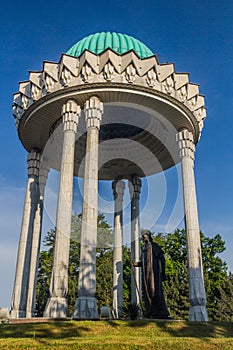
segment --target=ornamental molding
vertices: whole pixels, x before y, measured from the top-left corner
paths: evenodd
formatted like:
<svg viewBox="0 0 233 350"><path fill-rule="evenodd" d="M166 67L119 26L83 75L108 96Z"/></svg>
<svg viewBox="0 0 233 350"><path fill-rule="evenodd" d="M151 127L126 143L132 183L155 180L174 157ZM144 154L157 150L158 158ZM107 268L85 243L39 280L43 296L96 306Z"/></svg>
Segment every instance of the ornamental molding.
<svg viewBox="0 0 233 350"><path fill-rule="evenodd" d="M176 140L178 144L180 159L181 159L184 157L190 157L192 161L194 161L195 147L194 143L193 134L187 130L182 130L176 134Z"/></svg>
<svg viewBox="0 0 233 350"><path fill-rule="evenodd" d="M140 178L138 176L134 175L128 180L128 184L130 195L131 200L134 199L140 199L140 195L141 191L142 182Z"/></svg>
<svg viewBox="0 0 233 350"><path fill-rule="evenodd" d="M119 55L109 48L99 55L93 53L86 50L80 57L73 57L66 54L62 55L58 63L52 62L44 62L42 71L38 72L30 72L28 81L21 82L19 85L19 91L14 95L13 114L15 118L17 129L23 115L28 108L42 97L54 92L63 91L67 88L92 84L108 83L117 84L135 85L148 88L152 91L162 93L180 102L191 111L197 121L199 128L199 133L201 133L206 115L204 96L199 93L199 85L189 82L189 73L175 73L174 64L159 64L156 56L140 59L133 50L121 55Z"/></svg>
<svg viewBox="0 0 233 350"><path fill-rule="evenodd" d="M85 118L87 126L87 129L91 128L95 128L100 129L100 124L102 119L103 111L103 104L96 96L92 96L89 100L86 101L85 106Z"/></svg>
<svg viewBox="0 0 233 350"><path fill-rule="evenodd" d="M81 113L81 109L79 105L73 100L69 100L63 105L62 112L62 120L64 128L64 131L72 131L76 133L80 115Z"/></svg>

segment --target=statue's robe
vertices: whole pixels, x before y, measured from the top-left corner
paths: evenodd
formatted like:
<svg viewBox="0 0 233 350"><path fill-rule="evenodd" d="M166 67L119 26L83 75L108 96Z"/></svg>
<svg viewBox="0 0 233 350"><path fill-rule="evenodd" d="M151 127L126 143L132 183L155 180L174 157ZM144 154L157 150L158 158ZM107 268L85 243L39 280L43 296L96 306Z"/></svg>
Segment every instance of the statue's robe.
<svg viewBox="0 0 233 350"><path fill-rule="evenodd" d="M143 277L143 292L145 303L146 311L145 316L155 318L169 318L169 313L167 309L164 297L162 286L162 281L165 277L165 260L163 252L159 245L154 242L150 241L143 246L142 253L142 257L141 261Z"/></svg>

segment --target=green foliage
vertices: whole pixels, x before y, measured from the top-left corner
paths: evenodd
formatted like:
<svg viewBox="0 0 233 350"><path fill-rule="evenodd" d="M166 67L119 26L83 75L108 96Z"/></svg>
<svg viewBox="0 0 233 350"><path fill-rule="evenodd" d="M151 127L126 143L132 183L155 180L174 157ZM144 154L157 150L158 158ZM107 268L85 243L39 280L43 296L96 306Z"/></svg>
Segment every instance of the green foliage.
<svg viewBox="0 0 233 350"><path fill-rule="evenodd" d="M134 302L130 302L123 306L122 307L122 313L124 318L127 319L134 320L138 319L140 310L140 306L136 303Z"/></svg>
<svg viewBox="0 0 233 350"><path fill-rule="evenodd" d="M131 295L131 270L130 255L130 251L128 247L124 246L123 247L123 254L122 252L123 258L123 305L125 306L129 304L130 303Z"/></svg>
<svg viewBox="0 0 233 350"><path fill-rule="evenodd" d="M232 318L232 300L233 292L230 288L232 285L232 278L227 275L227 265L219 256L225 249L225 243L219 234L212 238L206 237L201 231L200 235L202 248L203 268L207 301L207 307L208 315L210 320L230 320L230 313ZM164 293L167 301L167 305L173 317L176 318L188 319L189 303L189 291L188 268L186 241L186 234L185 230L177 230L171 234L164 234L160 233L153 239L164 249L166 260L166 271L167 279L164 283ZM228 311L225 310L225 316L219 311L228 304ZM225 302L222 301L225 296Z"/></svg>
<svg viewBox="0 0 233 350"><path fill-rule="evenodd" d="M220 321L231 322L233 321L233 276L230 272L229 276L225 277L225 278L222 284L219 289L219 297L217 301L217 305L215 317L217 319Z"/></svg>
<svg viewBox="0 0 233 350"><path fill-rule="evenodd" d="M99 307L103 306L107 306L111 307L112 303L112 297L113 275L113 253L112 249L101 249L101 252L97 254L96 267L96 296L98 303Z"/></svg>
<svg viewBox="0 0 233 350"><path fill-rule="evenodd" d="M51 275L52 267L53 256L54 244L55 233L54 230L50 230L47 234L46 239L45 237L44 244L50 248L46 251L41 251L40 254L39 260L38 273L36 293L36 312L37 316L43 316L43 313L45 309L46 303L48 299L49 295L49 287Z"/></svg>
<svg viewBox="0 0 233 350"><path fill-rule="evenodd" d="M166 260L166 273L167 279L163 283L163 288L167 306L173 318L178 319L188 319L189 305L189 290L188 275L187 258L186 239L186 235L184 230L177 230L171 234L166 234L160 233L153 239L160 245L164 252Z"/></svg>

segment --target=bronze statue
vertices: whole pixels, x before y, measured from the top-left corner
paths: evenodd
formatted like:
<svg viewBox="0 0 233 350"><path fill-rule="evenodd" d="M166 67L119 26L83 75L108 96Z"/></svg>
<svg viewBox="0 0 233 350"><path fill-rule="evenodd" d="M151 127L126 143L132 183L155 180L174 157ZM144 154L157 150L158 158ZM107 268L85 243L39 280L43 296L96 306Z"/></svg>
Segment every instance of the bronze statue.
<svg viewBox="0 0 233 350"><path fill-rule="evenodd" d="M142 237L144 244L142 251L141 261L134 263L134 267L142 267L143 295L145 303L145 317L157 319L166 319L170 318L166 305L163 293L162 285L162 281L166 280L165 267L165 261L164 254L161 248L157 243L153 242L151 234L149 231L144 230L142 233Z"/></svg>

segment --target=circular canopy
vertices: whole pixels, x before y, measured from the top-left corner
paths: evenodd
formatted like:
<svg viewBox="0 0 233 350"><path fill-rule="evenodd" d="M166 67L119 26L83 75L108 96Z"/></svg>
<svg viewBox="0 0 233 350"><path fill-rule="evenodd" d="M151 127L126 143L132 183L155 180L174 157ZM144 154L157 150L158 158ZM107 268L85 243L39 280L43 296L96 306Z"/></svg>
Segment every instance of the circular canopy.
<svg viewBox="0 0 233 350"><path fill-rule="evenodd" d="M153 56L153 52L145 45L141 42L131 36L124 34L112 32L103 32L99 33L92 34L86 37L79 41L70 48L66 53L71 56L78 57L86 50L93 52L95 54L100 54L104 51L109 48L121 55L122 54L132 50L141 58L145 58Z"/></svg>
<svg viewBox="0 0 233 350"><path fill-rule="evenodd" d="M141 42L127 35L118 33L103 32L94 34L86 37L70 48L67 53L62 55L59 62L44 62L42 71L31 71L28 81L20 82L19 91L14 96L13 114L15 118L20 140L27 151L38 149L50 162L50 166L55 169L60 169L63 134L61 119L62 105L72 98L84 110L85 103L91 96L97 96L104 105L104 114L102 120L99 137L99 179L109 180L118 177L126 178L134 174L141 176L148 176L166 169L179 162L178 149L176 142L176 134L179 130L186 129L191 132L196 145L200 137L206 115L203 95L200 94L198 85L190 82L188 73L179 73L175 71L173 63L159 64L156 55ZM80 177L84 176L84 161L86 149L86 125L83 111L80 117L76 138L75 165L74 174Z"/></svg>

